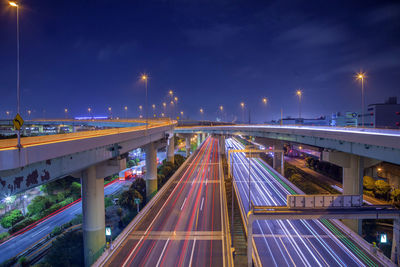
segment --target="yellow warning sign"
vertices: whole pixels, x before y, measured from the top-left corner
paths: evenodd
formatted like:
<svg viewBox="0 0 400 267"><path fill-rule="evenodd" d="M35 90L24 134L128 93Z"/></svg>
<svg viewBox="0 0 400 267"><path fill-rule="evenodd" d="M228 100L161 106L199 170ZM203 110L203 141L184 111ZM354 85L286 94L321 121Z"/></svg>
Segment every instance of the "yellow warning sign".
<svg viewBox="0 0 400 267"><path fill-rule="evenodd" d="M24 121L18 112L17 114L13 120L13 123L16 130L20 130L20 129L22 126L24 122Z"/></svg>

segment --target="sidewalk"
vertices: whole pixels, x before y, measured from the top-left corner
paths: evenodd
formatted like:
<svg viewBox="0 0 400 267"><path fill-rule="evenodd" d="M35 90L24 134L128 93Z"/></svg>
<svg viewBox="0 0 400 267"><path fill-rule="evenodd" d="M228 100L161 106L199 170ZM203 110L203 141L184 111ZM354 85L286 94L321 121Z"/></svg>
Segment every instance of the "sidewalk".
<svg viewBox="0 0 400 267"><path fill-rule="evenodd" d="M338 182L333 179L322 174L307 167L306 168L305 161L303 160L298 158L286 157L285 155L285 162L287 162L293 165L312 176L321 181L327 183L337 190L341 192L342 192L342 184ZM375 198L364 194L363 198L368 204L373 205L391 205L391 203L381 200Z"/></svg>

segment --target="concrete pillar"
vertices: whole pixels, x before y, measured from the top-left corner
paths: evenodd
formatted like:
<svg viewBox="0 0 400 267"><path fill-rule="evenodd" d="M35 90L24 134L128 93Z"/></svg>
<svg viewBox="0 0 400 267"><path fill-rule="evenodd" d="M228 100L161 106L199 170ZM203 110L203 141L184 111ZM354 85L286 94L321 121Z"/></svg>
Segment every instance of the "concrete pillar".
<svg viewBox="0 0 400 267"><path fill-rule="evenodd" d="M399 219L394 219L393 222L393 238L392 242L391 259L394 264L398 264L400 263L398 259L399 259L400 255L399 256L400 250L399 252L400 238L400 223Z"/></svg>
<svg viewBox="0 0 400 267"><path fill-rule="evenodd" d="M220 147L219 146L220 152L221 154L225 154L225 136L223 135L221 135L219 139Z"/></svg>
<svg viewBox="0 0 400 267"><path fill-rule="evenodd" d="M344 195L360 195L361 201L363 200L363 182L364 162L363 158L357 155L340 152L330 151L329 152L323 151L323 160L330 162L343 168L343 178L342 182ZM346 220L348 219L342 221L351 229L355 232L361 235L362 231L362 220Z"/></svg>
<svg viewBox="0 0 400 267"><path fill-rule="evenodd" d="M202 136L202 141L203 143L206 139L207 138L206 133L203 133Z"/></svg>
<svg viewBox="0 0 400 267"><path fill-rule="evenodd" d="M104 195L104 178L96 179L96 166L94 165L83 171L81 175L82 193L83 223L84 256L85 266L91 266L94 262L103 252L105 245L105 218Z"/></svg>
<svg viewBox="0 0 400 267"><path fill-rule="evenodd" d="M168 139L167 152L167 162L175 163L174 162L175 145L174 142L174 135L173 135Z"/></svg>
<svg viewBox="0 0 400 267"><path fill-rule="evenodd" d="M201 133L197 134L197 147L200 147L201 143L201 134L199 134Z"/></svg>
<svg viewBox="0 0 400 267"><path fill-rule="evenodd" d="M190 155L191 146L190 139L191 141L191 137L192 136L188 135L185 137L186 149L186 157L189 157Z"/></svg>
<svg viewBox="0 0 400 267"><path fill-rule="evenodd" d="M157 191L157 151L155 147L153 142L148 144L147 144L145 148L146 156L146 173L145 177L146 183L146 197L148 201Z"/></svg>
<svg viewBox="0 0 400 267"><path fill-rule="evenodd" d="M274 152L273 159L273 168L278 171L280 171L281 175L284 176L284 153L282 152ZM283 143L281 142L274 142L274 150L279 150L283 151L284 149Z"/></svg>

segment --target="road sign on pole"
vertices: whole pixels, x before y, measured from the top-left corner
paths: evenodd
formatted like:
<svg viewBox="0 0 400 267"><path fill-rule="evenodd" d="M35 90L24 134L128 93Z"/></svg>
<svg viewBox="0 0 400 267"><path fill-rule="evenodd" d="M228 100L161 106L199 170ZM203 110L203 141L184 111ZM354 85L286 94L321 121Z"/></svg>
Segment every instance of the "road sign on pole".
<svg viewBox="0 0 400 267"><path fill-rule="evenodd" d="M15 129L19 131L24 123L24 121L20 115L18 112L13 120L13 124L15 128Z"/></svg>
<svg viewBox="0 0 400 267"><path fill-rule="evenodd" d="M105 228L105 232L106 236L111 236L111 227L108 226Z"/></svg>

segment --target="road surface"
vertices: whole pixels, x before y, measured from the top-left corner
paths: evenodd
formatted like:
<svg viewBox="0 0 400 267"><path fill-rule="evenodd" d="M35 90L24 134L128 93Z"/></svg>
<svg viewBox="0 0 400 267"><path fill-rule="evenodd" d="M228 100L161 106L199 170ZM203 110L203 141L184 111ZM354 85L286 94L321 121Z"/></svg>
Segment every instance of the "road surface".
<svg viewBox="0 0 400 267"><path fill-rule="evenodd" d="M259 258L263 266L378 266L380 265L353 241L348 238L328 220L277 220L275 221L255 221L253 227L254 239ZM279 176L271 171L269 166L257 158L251 158L251 166L250 199L256 205L286 206L286 195L295 193ZM233 153L231 157L232 161L233 174L242 214L247 214L249 207L249 162L244 153ZM244 149L242 145L234 139L226 139L226 147L237 149Z"/></svg>
<svg viewBox="0 0 400 267"><path fill-rule="evenodd" d="M14 237L1 244L0 245L0 263L6 260L15 256L21 252L25 250L45 236L50 233L57 226L59 226L68 222L75 218L75 216L82 213L82 205L81 201L79 201L59 213L44 220L28 231ZM109 195L117 191L122 187L125 182L121 181L116 181L105 187L104 191L105 195Z"/></svg>
<svg viewBox="0 0 400 267"><path fill-rule="evenodd" d="M222 201L218 147L218 139L208 138L195 153L179 175L175 177L154 205L144 216L142 220L137 224L118 248L114 250L105 266L225 266L224 242L226 230L222 223L223 210L221 205Z"/></svg>

